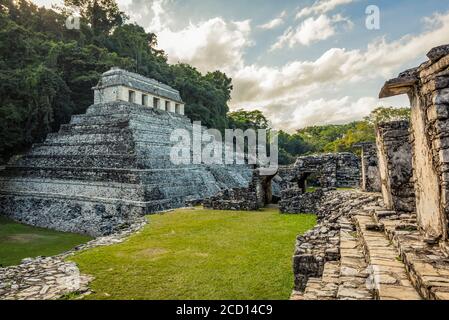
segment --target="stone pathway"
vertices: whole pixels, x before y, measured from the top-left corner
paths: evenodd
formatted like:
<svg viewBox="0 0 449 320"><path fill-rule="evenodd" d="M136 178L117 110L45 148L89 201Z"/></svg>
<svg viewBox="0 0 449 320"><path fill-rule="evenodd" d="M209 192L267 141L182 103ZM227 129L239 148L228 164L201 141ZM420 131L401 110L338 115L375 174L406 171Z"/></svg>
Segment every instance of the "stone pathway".
<svg viewBox="0 0 449 320"><path fill-rule="evenodd" d="M306 292L307 284L309 279L317 278L321 279L327 263L341 260L340 245L341 231L344 230L350 235L356 231L355 226L350 219L361 207L369 205L375 205L379 203L380 195L360 192L356 191L328 191L324 195L318 206L317 213L318 222L316 226L304 234L297 237L293 261L295 281L295 291L292 298L299 298L298 293Z"/></svg>
<svg viewBox="0 0 449 320"><path fill-rule="evenodd" d="M449 260L445 251L437 244L421 235L417 229L416 218L412 215L386 215L380 210L374 210L373 215L377 222L384 226L385 233L388 238L397 251L407 270L407 273L412 283L423 298L433 300L449 300Z"/></svg>
<svg viewBox="0 0 449 320"><path fill-rule="evenodd" d="M373 295L370 289L369 282L369 274L367 270L367 265L363 254L361 245L359 244L355 235L349 228L347 229L342 228L340 231L340 253L341 257L340 264L340 285L338 291L337 298L345 300L351 299L364 300L369 300L373 299Z"/></svg>
<svg viewBox="0 0 449 320"><path fill-rule="evenodd" d="M304 293L294 291L290 300L372 300L374 297L369 285L369 275L361 246L358 242L353 232L354 228L353 224L345 217L340 220L340 261L332 261L324 263L323 275L319 278L309 278Z"/></svg>
<svg viewBox="0 0 449 320"><path fill-rule="evenodd" d="M362 212L354 217L359 234L361 237L365 252L365 256L369 263L372 274L373 282L373 287L376 297L381 300L420 300L421 298L413 286L408 277L406 269L404 264L401 260L395 247L394 247L381 228L375 231L377 225L370 213Z"/></svg>
<svg viewBox="0 0 449 320"><path fill-rule="evenodd" d="M427 238L419 233L415 214L401 214L384 209L382 201L376 202L359 192L354 192L354 196L342 195L339 203L334 200L335 194L327 194L327 200L319 215L318 225L308 233L298 238L294 259L295 277L303 287L303 291L294 291L291 300L351 299L412 300L428 299L437 300L449 300L449 256L447 248L438 244L437 239ZM339 230L338 236L332 230Z"/></svg>
<svg viewBox="0 0 449 320"><path fill-rule="evenodd" d="M73 293L79 294L81 297L90 293L88 285L93 278L87 275L82 275L75 263L66 261L66 258L80 251L100 246L111 245L125 241L128 236L139 231L146 223L146 219L144 217L128 228L119 233L108 236L100 237L76 247L71 250L56 256L48 257L27 258L22 261L20 265L0 268L0 300L36 300L59 299L66 295Z"/></svg>

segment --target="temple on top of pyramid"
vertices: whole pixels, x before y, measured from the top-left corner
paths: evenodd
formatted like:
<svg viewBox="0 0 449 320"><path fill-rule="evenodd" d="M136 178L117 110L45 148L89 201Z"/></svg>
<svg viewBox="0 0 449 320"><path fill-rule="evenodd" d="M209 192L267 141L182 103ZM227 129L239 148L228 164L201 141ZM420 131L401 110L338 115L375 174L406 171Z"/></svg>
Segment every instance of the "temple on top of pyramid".
<svg viewBox="0 0 449 320"><path fill-rule="evenodd" d="M162 110L184 115L184 103L180 95L179 91L167 85L135 73L120 69L114 66L110 71L105 72L97 85L93 88L94 92L94 103L104 103L118 101L125 101L142 105Z"/></svg>
<svg viewBox="0 0 449 320"><path fill-rule="evenodd" d="M183 128L193 137L192 121L183 115L184 106L178 92L166 85L133 73L118 69L113 69L104 73L98 85L94 89L95 101L83 114L73 115L70 122L61 126L58 132L48 134L44 142L34 144L26 154L12 158L0 173L0 213L22 223L59 230L90 234L96 236L117 232L143 215L185 206L186 204L212 196L225 189L247 187L251 180L253 169L247 165L236 165L176 164L171 161L170 152L178 142L170 139L172 131ZM156 109L149 104L150 99L159 102Z"/></svg>

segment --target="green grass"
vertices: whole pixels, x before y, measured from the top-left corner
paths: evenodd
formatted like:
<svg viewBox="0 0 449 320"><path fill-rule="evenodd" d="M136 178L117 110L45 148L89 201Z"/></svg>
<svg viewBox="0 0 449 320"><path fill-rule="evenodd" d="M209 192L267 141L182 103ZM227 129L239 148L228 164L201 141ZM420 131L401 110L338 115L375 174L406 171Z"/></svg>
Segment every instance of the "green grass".
<svg viewBox="0 0 449 320"><path fill-rule="evenodd" d="M126 242L111 246L94 248L69 258L79 264L81 272L93 275L96 279L90 284L95 293L86 297L90 299L288 299L293 285L292 257L296 235L314 226L316 222L314 215L281 215L276 208L255 212L215 211L197 208L193 210L183 209L161 215L148 216L149 222L141 232L130 237Z"/></svg>
<svg viewBox="0 0 449 320"><path fill-rule="evenodd" d="M72 248L77 245L89 241L91 237L76 234L60 232L26 225L17 223L4 217L0 216L0 266L5 267L11 265L19 264L22 259L28 257L45 256L49 256L61 253Z"/></svg>
<svg viewBox="0 0 449 320"><path fill-rule="evenodd" d="M340 188L335 189L338 191L351 191L355 190L355 188L345 187L342 187Z"/></svg>

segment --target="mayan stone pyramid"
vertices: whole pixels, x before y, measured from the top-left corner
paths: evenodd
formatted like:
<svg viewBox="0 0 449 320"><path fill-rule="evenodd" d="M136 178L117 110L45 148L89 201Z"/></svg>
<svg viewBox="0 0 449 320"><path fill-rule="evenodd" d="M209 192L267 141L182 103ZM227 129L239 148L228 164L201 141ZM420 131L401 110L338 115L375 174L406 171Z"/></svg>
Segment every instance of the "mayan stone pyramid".
<svg viewBox="0 0 449 320"><path fill-rule="evenodd" d="M253 171L246 165L213 165L193 164L175 165L170 160L170 150L174 143L169 141L172 130L183 128L192 133L192 121L182 114L123 100L101 102L96 93L95 104L89 107L85 114L72 116L70 124L62 125L58 133L49 134L43 143L35 144L28 153L9 163L0 173L0 209L2 213L18 221L33 225L65 231L85 233L95 236L109 234L125 226L142 215L185 205L185 201L204 198L215 194L223 189L247 186ZM144 78L119 69L121 78L130 85L129 78ZM148 90L152 99L157 92Z"/></svg>

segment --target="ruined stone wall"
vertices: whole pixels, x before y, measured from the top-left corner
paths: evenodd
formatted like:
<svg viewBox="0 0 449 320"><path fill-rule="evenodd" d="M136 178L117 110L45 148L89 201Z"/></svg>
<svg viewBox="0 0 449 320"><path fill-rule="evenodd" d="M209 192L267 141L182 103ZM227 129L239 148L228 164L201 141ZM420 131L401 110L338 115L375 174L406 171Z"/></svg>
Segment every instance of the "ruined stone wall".
<svg viewBox="0 0 449 320"><path fill-rule="evenodd" d="M379 169L377 152L376 143L370 143L366 142L364 143L360 143L354 146L362 149L361 155L361 190L367 192L381 192L381 186Z"/></svg>
<svg viewBox="0 0 449 320"><path fill-rule="evenodd" d="M328 262L340 260L340 232L344 230L351 232L355 231L350 224L349 221L353 215L359 212L362 206L377 204L378 198L377 194L368 194L359 192L347 191L329 191L322 194L322 199L316 209L317 219L318 217L317 225L312 229L303 234L297 236L293 261L293 266L295 290L302 292L305 288L309 279L323 276L324 265ZM344 270L349 272L353 270Z"/></svg>
<svg viewBox="0 0 449 320"><path fill-rule="evenodd" d="M335 155L336 167L336 188L355 188L359 187L360 183L360 160L355 154L351 153L339 153Z"/></svg>
<svg viewBox="0 0 449 320"><path fill-rule="evenodd" d="M380 98L402 94L408 94L411 104L411 136L413 155L413 165L415 181L416 209L419 227L428 237L448 239L447 227L449 211L449 45L433 48L427 55L429 60L417 68L411 69L401 73L398 77L387 82L380 93Z"/></svg>
<svg viewBox="0 0 449 320"><path fill-rule="evenodd" d="M323 154L298 157L294 165L279 171L282 179L286 181L286 185L298 184L301 189L303 183L311 175L317 176L320 187L325 188L352 187L358 187L360 180L360 161L356 155L351 153L337 153L333 154Z"/></svg>
<svg viewBox="0 0 449 320"><path fill-rule="evenodd" d="M274 176L261 175L259 170L255 169L248 187L227 189L220 192L213 196L204 199L203 204L205 208L217 210L228 210L249 211L253 211L262 208L267 204L271 203L272 197L272 190L271 181Z"/></svg>
<svg viewBox="0 0 449 320"><path fill-rule="evenodd" d="M322 199L324 193L321 189L311 192L302 193L300 189L296 188L289 188L281 192L281 199L279 202L279 208L282 213L290 213L299 214L310 213L314 214L316 213Z"/></svg>
<svg viewBox="0 0 449 320"><path fill-rule="evenodd" d="M415 201L413 179L412 160L409 127L409 122L404 120L381 123L377 127L377 135L376 139L379 162L379 168L381 180L381 188L385 204L387 208L401 212L413 212L415 209Z"/></svg>
<svg viewBox="0 0 449 320"><path fill-rule="evenodd" d="M319 206L323 190L339 188L355 188L359 186L360 182L360 160L355 154L349 153L337 153L335 154L325 154L299 157L293 166L280 168L279 173L281 190L279 204L281 212L286 213L316 213L316 206ZM319 183L319 189L315 192L307 192L308 183L307 179L314 174Z"/></svg>

